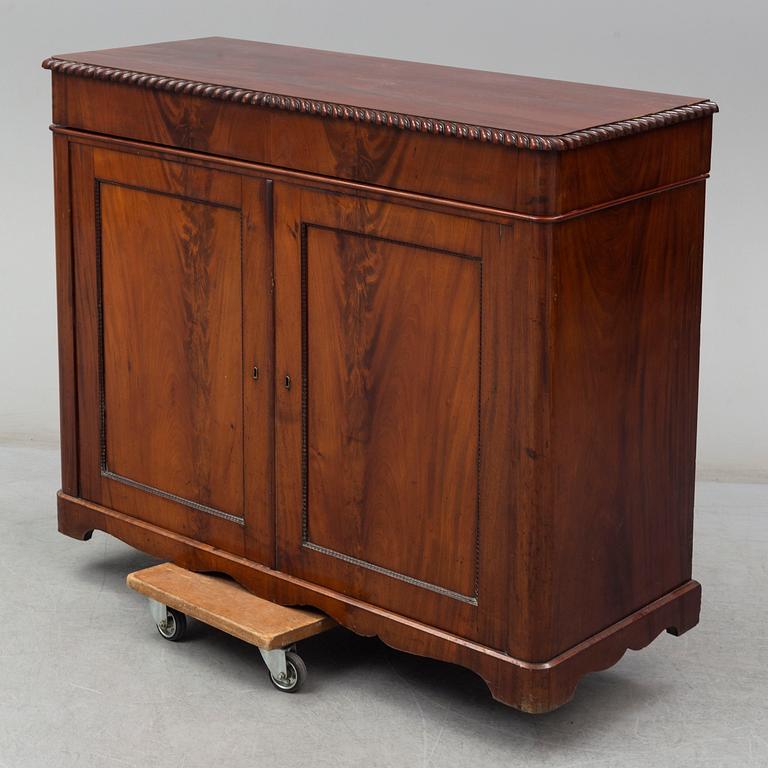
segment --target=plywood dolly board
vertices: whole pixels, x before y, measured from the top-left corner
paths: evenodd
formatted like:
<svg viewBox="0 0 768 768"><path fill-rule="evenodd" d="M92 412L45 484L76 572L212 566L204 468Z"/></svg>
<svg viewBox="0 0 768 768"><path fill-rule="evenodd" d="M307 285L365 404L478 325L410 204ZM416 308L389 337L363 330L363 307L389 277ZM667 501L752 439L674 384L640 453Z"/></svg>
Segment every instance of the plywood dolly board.
<svg viewBox="0 0 768 768"><path fill-rule="evenodd" d="M128 575L127 583L129 587L149 598L150 610L160 633L166 640L179 641L186 631L186 617L190 616L258 647L269 671L271 683L283 692L296 692L306 679L306 666L292 646L297 642L336 626L335 622L327 616L311 611L281 606L253 595L237 584L225 578L192 572L171 563L164 563Z"/></svg>

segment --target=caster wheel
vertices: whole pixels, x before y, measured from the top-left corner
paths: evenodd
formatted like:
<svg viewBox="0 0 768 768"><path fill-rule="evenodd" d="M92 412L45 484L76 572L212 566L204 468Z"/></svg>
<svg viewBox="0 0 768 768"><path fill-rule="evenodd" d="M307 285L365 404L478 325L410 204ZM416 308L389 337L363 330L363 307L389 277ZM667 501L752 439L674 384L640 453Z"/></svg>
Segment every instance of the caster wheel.
<svg viewBox="0 0 768 768"><path fill-rule="evenodd" d="M172 608L168 608L165 621L157 625L157 628L162 637L170 641L176 642L182 639L186 633L187 625L186 615Z"/></svg>
<svg viewBox="0 0 768 768"><path fill-rule="evenodd" d="M285 655L286 657L286 674L285 678L277 678L269 673L270 680L274 687L283 692L294 693L300 689L306 680L307 672L306 665L298 654L292 651L287 651Z"/></svg>

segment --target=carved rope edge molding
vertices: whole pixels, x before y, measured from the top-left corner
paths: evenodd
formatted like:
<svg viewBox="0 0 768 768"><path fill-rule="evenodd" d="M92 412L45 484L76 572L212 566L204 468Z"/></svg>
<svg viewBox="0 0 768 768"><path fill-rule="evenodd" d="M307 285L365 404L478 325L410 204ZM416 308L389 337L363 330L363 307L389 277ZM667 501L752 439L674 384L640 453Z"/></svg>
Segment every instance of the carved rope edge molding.
<svg viewBox="0 0 768 768"><path fill-rule="evenodd" d="M339 119L345 119L431 134L474 140L526 149L549 151L562 151L621 137L636 134L711 115L718 111L718 105L710 100L566 134L544 136L445 121L436 119L325 102L168 77L47 57L42 63L42 67L56 73L113 82L162 91L194 95L216 100L227 101Z"/></svg>

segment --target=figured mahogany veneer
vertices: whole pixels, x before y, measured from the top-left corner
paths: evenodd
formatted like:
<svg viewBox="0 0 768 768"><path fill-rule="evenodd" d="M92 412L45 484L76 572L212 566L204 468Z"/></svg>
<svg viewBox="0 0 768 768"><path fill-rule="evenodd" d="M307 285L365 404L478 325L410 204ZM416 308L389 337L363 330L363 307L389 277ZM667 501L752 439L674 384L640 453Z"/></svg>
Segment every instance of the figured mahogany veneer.
<svg viewBox="0 0 768 768"><path fill-rule="evenodd" d="M702 99L384 59L224 38L204 38L168 43L69 54L45 59L43 66L51 71L129 84L152 89L389 126L403 129L545 150L573 148L709 115L718 109L713 102Z"/></svg>
<svg viewBox="0 0 768 768"><path fill-rule="evenodd" d="M59 530L82 539L97 528L194 571L225 572L256 594L284 605L314 605L357 633L377 635L396 648L465 665L482 675L497 699L528 712L546 712L569 700L581 675L608 667L664 630L682 633L697 623L701 587L690 579L704 194L710 154L712 101L211 38L55 57L43 63L53 73L62 450Z"/></svg>

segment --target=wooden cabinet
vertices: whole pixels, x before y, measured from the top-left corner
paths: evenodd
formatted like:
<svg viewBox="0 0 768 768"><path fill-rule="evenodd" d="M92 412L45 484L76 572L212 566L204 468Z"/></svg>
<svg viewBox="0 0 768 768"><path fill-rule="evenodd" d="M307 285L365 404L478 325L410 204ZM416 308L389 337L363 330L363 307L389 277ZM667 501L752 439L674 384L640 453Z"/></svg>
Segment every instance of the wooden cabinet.
<svg viewBox="0 0 768 768"><path fill-rule="evenodd" d="M701 587L690 578L704 184L708 171L713 102L216 39L58 56L43 62L53 73L63 477L59 501L59 530L84 539L96 528L190 569L228 573L253 592L283 604L314 604L357 633L377 636L397 648L465 665L484 677L496 699L530 712L549 711L571 698L580 676L614 664L627 648L642 648L664 629L683 633L697 622Z"/></svg>

